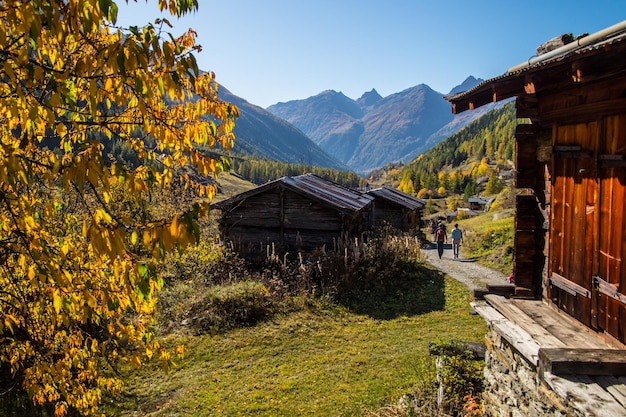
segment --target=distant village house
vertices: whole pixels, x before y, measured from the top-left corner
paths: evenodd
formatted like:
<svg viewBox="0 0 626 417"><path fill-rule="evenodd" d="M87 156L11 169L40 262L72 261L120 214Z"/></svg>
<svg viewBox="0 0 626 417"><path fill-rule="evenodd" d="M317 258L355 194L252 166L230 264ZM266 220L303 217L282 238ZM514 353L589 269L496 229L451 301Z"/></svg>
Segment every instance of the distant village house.
<svg viewBox="0 0 626 417"><path fill-rule="evenodd" d="M491 201L484 198L478 197L471 197L468 199L469 209L475 212L482 212L487 211L489 207L490 202Z"/></svg>

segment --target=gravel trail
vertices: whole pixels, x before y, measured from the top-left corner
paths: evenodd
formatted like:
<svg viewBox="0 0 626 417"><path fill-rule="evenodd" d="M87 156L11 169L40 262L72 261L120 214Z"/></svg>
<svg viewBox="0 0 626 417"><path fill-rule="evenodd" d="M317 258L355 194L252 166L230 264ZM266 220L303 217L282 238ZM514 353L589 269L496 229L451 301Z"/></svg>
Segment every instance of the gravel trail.
<svg viewBox="0 0 626 417"><path fill-rule="evenodd" d="M502 273L481 265L477 263L475 259L467 259L461 254L459 259L454 259L452 251L451 244L445 244L443 257L439 259L435 243L422 248L422 254L427 262L434 267L465 285L469 290L480 289L486 289L487 285L503 285L508 284L508 277Z"/></svg>

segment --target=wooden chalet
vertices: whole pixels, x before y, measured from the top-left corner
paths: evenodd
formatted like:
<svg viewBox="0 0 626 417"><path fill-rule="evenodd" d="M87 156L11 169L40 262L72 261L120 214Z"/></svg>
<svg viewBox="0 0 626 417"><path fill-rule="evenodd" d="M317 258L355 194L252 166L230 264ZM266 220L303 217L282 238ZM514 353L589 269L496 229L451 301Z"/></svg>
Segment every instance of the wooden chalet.
<svg viewBox="0 0 626 417"><path fill-rule="evenodd" d="M467 91L447 97L455 114L516 96L516 112L520 123L516 129L516 170L515 187L526 190L516 200L516 211L514 259L515 298L508 302L491 297L490 305L500 316L485 314L494 329L497 320L509 320L512 326L527 330L517 341L528 349L531 340L534 344L523 356L535 364L544 384L551 387L572 415L626 415L625 361L626 322L626 20L594 34L573 38L564 36L551 42L546 52L510 69L502 75L488 80ZM553 377L564 363L570 363L568 374L586 374L563 379ZM501 328L497 337L514 339L512 327L506 332ZM569 317L578 323L580 330L572 334ZM586 335L604 343L579 342ZM522 302L522 298L540 300L541 304ZM557 313L556 320L545 321ZM483 313L487 306L477 305Z"/></svg>
<svg viewBox="0 0 626 417"><path fill-rule="evenodd" d="M224 239L233 242L238 250L249 255L261 250L270 244L274 244L286 250L309 250L326 245L326 249L332 249L337 239L347 236L358 236L369 226L371 209L374 198L311 174L292 177L284 177L212 205L212 207L221 210L220 229Z"/></svg>
<svg viewBox="0 0 626 417"><path fill-rule="evenodd" d="M418 230L421 226L423 213L423 209L426 203L425 201L405 193L395 188L383 186L383 187L370 190L366 193L374 198L374 206L372 216L372 221L374 226L380 226L387 224L401 231L413 231Z"/></svg>
<svg viewBox="0 0 626 417"><path fill-rule="evenodd" d="M468 199L469 209L471 210L480 212L487 211L488 203L489 205L490 201L484 198L478 197L471 197Z"/></svg>

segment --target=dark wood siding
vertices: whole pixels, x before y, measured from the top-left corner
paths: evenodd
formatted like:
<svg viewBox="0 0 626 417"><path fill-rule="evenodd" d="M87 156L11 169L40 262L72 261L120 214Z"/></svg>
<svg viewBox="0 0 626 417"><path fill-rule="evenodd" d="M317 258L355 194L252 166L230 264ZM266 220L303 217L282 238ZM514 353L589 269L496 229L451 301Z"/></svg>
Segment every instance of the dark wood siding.
<svg viewBox="0 0 626 417"><path fill-rule="evenodd" d="M533 189L516 197L515 239L513 273L515 277L516 289L515 294L519 297L541 298L542 294L545 260L547 255L546 246L547 230L543 225L547 224L546 195L546 163L550 161L552 145L551 131L538 124L518 124L516 128L515 136L516 152L516 171L515 184L517 188L524 188ZM536 100L531 100L527 98L516 103L519 118L521 109L525 114L537 105ZM525 104L520 107L521 102Z"/></svg>
<svg viewBox="0 0 626 417"><path fill-rule="evenodd" d="M333 249L333 238L338 239L343 232L352 233L355 229L350 228L352 217L347 217L337 210L326 206L309 198L300 195L292 191L286 190L284 196L284 245L290 248L297 248L310 249L326 245L327 249Z"/></svg>
<svg viewBox="0 0 626 417"><path fill-rule="evenodd" d="M382 199L375 199L374 217L375 225L380 226L388 224L396 229L404 231L413 230L417 229L417 221L418 215L417 210L413 211L408 209L386 201Z"/></svg>
<svg viewBox="0 0 626 417"><path fill-rule="evenodd" d="M249 196L224 209L220 222L221 231L225 240L232 242L237 250L244 254L265 253L266 245L275 244L289 251L300 249L307 250L324 246L328 249L333 249L338 239L345 236L359 236L363 229L364 217L367 211L345 212L322 202L281 186L276 186L261 193Z"/></svg>
<svg viewBox="0 0 626 417"><path fill-rule="evenodd" d="M538 127L531 124L521 124L516 127L515 138L515 145L516 149L515 156L515 168L516 172L515 179L515 186L518 188L533 188L537 183L537 179L540 175L539 168L537 161L537 133Z"/></svg>
<svg viewBox="0 0 626 417"><path fill-rule="evenodd" d="M261 250L261 247L273 242L280 244L281 240L280 225L281 202L280 189L276 188L261 194L252 196L237 203L236 207L223 211L220 225L224 239L230 241L240 250L244 252L252 252Z"/></svg>
<svg viewBox="0 0 626 417"><path fill-rule="evenodd" d="M516 295L534 298L538 298L541 294L541 280L542 272L541 267L543 259L543 242L542 215L538 208L538 203L535 196L531 195L517 195L516 202L517 211L515 221L514 251L515 255L513 269L516 287Z"/></svg>

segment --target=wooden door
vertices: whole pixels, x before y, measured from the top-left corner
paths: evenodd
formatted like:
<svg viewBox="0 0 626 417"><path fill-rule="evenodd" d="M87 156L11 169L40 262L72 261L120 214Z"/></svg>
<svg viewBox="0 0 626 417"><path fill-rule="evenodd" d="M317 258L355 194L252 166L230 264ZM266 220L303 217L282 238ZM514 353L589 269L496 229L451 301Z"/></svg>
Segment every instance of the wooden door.
<svg viewBox="0 0 626 417"><path fill-rule="evenodd" d="M590 327L604 332L622 343L626 343L626 275L624 261L626 253L626 116L605 117L602 121L555 128L554 137L552 207L550 233L549 298L560 308Z"/></svg>
<svg viewBox="0 0 626 417"><path fill-rule="evenodd" d="M626 225L624 219L625 213L626 161L626 117L620 116L606 118L603 123L602 136L598 158L598 178L600 186L599 195L599 227L597 251L597 262L595 274L598 300L598 327L623 343L626 343L626 290L625 286L626 276L623 260L626 255Z"/></svg>
<svg viewBox="0 0 626 417"><path fill-rule="evenodd" d="M597 173L594 155L598 141L598 127L596 122L590 123L556 127L554 134L552 203L550 241L549 296L554 304L588 326L595 327L595 318L592 312L592 295L595 240L597 217L596 201L597 195Z"/></svg>

